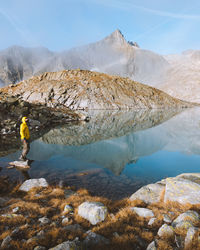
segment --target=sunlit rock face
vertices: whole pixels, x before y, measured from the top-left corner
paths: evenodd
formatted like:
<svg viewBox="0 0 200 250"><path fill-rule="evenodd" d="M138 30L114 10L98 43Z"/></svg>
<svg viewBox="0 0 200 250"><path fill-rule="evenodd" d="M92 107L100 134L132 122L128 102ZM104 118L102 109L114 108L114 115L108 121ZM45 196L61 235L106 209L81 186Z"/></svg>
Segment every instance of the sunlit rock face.
<svg viewBox="0 0 200 250"><path fill-rule="evenodd" d="M190 50L186 51L179 55L173 55L165 56L165 59L170 63L170 67L167 71L159 81L158 88L175 97L180 98L187 101L191 101L200 103L200 95L199 91L200 85L200 50Z"/></svg>
<svg viewBox="0 0 200 250"><path fill-rule="evenodd" d="M117 76L113 76L101 73L84 70L67 70L63 71L45 73L39 76L33 77L29 80L23 81L15 85L11 85L0 90L11 95L20 97L25 101L32 103L39 103L51 107L67 107L75 110L79 109L86 110L100 110L137 109L153 109L168 108L187 107L191 106L190 104L174 98L155 88L130 80L130 79Z"/></svg>

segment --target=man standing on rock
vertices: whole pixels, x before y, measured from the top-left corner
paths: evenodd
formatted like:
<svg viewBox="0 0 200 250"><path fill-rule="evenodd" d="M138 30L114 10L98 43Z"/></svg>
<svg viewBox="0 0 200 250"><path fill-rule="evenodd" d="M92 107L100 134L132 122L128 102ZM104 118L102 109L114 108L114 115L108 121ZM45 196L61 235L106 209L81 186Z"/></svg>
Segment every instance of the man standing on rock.
<svg viewBox="0 0 200 250"><path fill-rule="evenodd" d="M28 119L27 117L23 117L22 120L22 122L20 126L20 134L23 145L23 150L21 155L19 159L24 161L27 160L26 156L28 153L30 149L30 141L29 143L30 135L28 125L27 126Z"/></svg>

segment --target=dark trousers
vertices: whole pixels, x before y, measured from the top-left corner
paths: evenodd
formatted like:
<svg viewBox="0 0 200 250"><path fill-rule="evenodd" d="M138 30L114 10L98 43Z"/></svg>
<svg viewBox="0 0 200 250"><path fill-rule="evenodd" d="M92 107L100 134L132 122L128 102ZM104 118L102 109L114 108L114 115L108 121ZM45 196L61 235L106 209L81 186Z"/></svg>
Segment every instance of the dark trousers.
<svg viewBox="0 0 200 250"><path fill-rule="evenodd" d="M22 152L21 157L25 159L30 149L30 144L29 140L23 139L22 141L23 145L23 149Z"/></svg>

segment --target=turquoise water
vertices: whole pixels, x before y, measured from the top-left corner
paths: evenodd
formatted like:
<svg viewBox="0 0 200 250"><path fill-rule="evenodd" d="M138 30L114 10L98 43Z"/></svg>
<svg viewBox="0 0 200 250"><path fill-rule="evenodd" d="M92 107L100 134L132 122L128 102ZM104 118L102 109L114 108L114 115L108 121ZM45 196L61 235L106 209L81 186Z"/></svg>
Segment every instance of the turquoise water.
<svg viewBox="0 0 200 250"><path fill-rule="evenodd" d="M46 178L49 182L66 186L73 186L77 188L86 188L90 191L92 195L101 195L109 198L116 199L127 197L144 185L158 181L164 178L187 172L200 172L200 109L196 108L180 111L152 111L148 112L144 111L130 112L94 112L89 114L91 118L90 123L83 123L79 125L66 125L53 129L31 143L31 149L28 157L34 160L28 173L31 178ZM9 161L16 160L20 154L20 149L14 153L0 158L0 163L3 169L0 173L2 175L7 175L11 178L22 182L28 176L15 169L7 169L6 166Z"/></svg>

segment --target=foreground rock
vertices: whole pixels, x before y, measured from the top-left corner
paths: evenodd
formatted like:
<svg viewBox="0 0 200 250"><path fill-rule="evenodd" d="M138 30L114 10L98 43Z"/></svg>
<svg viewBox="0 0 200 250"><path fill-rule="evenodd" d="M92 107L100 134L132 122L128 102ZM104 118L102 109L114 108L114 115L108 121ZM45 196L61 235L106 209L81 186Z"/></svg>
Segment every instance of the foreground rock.
<svg viewBox="0 0 200 250"><path fill-rule="evenodd" d="M146 208L134 207L130 209L135 212L138 216L145 217L153 217L154 216L154 212L153 214L152 210Z"/></svg>
<svg viewBox="0 0 200 250"><path fill-rule="evenodd" d="M19 190L22 191L27 192L31 190L32 188L41 187L48 187L48 183L47 182L44 178L39 178L41 179L31 179L27 180L20 186Z"/></svg>
<svg viewBox="0 0 200 250"><path fill-rule="evenodd" d="M185 176L187 175L180 176L176 178L167 178L166 181L166 185L164 201L166 202L169 201L176 201L182 204L188 203L193 204L199 204L200 202L200 174L196 174L196 181L192 178L190 179L189 175Z"/></svg>
<svg viewBox="0 0 200 250"><path fill-rule="evenodd" d="M81 244L77 239L77 241L75 240L73 241L67 241L60 244L54 247L49 249L50 250L73 250L71 249L76 250L80 250L82 249Z"/></svg>
<svg viewBox="0 0 200 250"><path fill-rule="evenodd" d="M173 202L177 202L181 204L200 204L200 174L198 173L186 173L172 178L168 178L157 183L148 185L143 187L140 189L130 197L130 200L133 201L139 199L143 201L148 204L161 201L161 195L164 191L164 202L173 201Z"/></svg>
<svg viewBox="0 0 200 250"><path fill-rule="evenodd" d="M82 217L88 220L93 225L95 225L100 222L105 220L106 217L108 212L106 207L102 203L98 202L83 202L78 208L78 214Z"/></svg>
<svg viewBox="0 0 200 250"><path fill-rule="evenodd" d="M157 89L133 81L127 78L123 78L118 76L112 76L95 72L80 70L65 70L65 71L45 73L39 76L32 77L31 79L1 89L2 92L14 96L20 96L25 102L43 104L49 107L65 107L76 110L79 109L108 109L112 110L125 109L150 109L191 107L192 105L174 98Z"/></svg>
<svg viewBox="0 0 200 250"><path fill-rule="evenodd" d="M150 184L146 186L143 187L133 194L130 198L131 201L138 199L143 201L148 204L156 202L159 202L162 194L165 188L166 187L162 184L164 183L157 183L155 184Z"/></svg>

